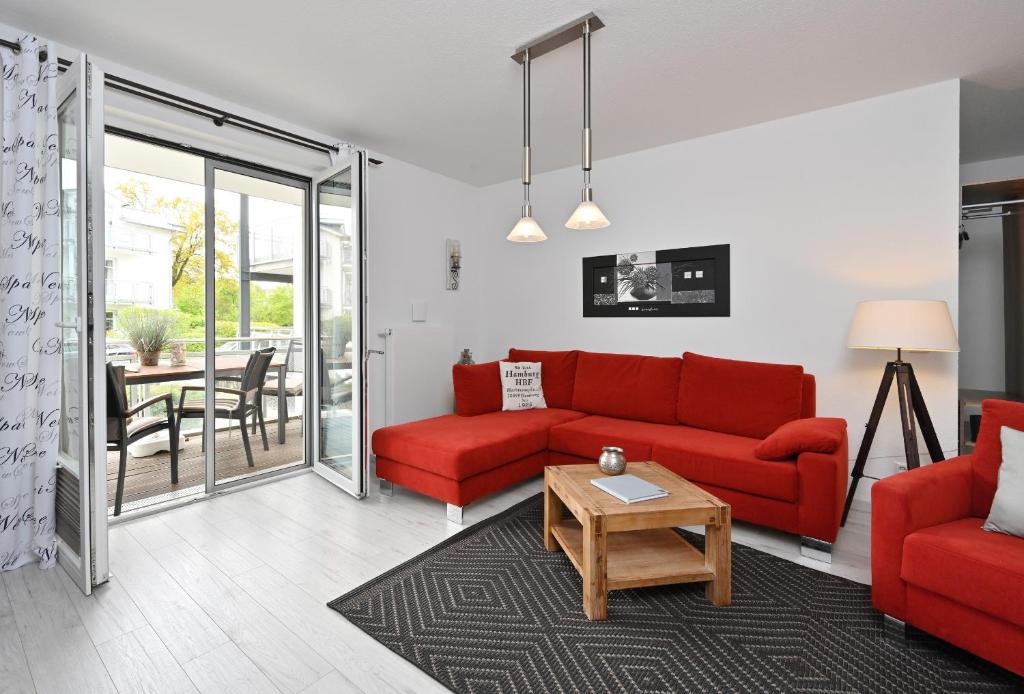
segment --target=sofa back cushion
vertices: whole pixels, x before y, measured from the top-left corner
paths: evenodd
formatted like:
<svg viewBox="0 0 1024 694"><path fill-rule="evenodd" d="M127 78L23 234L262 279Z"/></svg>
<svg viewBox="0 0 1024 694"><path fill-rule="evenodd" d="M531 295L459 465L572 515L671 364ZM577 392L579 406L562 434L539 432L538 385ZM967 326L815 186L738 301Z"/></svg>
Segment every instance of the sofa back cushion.
<svg viewBox="0 0 1024 694"><path fill-rule="evenodd" d="M681 359L675 358L583 352L579 352L572 402L572 409L592 414L667 424L675 423L675 414Z"/></svg>
<svg viewBox="0 0 1024 694"><path fill-rule="evenodd" d="M515 362L540 362L542 366L541 383L545 401L549 408L572 409L572 404L574 383L579 352L575 350L571 351L552 351L526 350L510 348L507 360Z"/></svg>
<svg viewBox="0 0 1024 694"><path fill-rule="evenodd" d="M809 418L816 417L816 384L815 377L810 374L804 373L802 378L801 409L800 418Z"/></svg>
<svg viewBox="0 0 1024 694"><path fill-rule="evenodd" d="M770 364L714 358L687 352L683 355L677 411L678 421L687 425L719 432L764 439L781 425L801 417L803 412L801 406L804 383L802 366Z"/></svg>
<svg viewBox="0 0 1024 694"><path fill-rule="evenodd" d="M457 364L453 366L453 382L456 414L463 416L472 416L502 410L503 402L499 363L494 361L480 364L468 365Z"/></svg>
<svg viewBox="0 0 1024 694"><path fill-rule="evenodd" d="M1024 431L1024 403L1018 403L993 399L982 401L981 423L972 460L973 475L972 494L972 511L974 516L985 517L989 515L990 510L997 486L999 468L1002 462L1001 428L1005 426L1014 429Z"/></svg>

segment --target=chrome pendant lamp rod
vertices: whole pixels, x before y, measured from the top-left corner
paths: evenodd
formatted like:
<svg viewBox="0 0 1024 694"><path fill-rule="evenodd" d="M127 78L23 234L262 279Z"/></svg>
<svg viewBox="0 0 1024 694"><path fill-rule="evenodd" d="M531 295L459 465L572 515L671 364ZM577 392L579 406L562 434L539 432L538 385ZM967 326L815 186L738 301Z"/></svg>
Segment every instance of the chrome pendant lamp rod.
<svg viewBox="0 0 1024 694"><path fill-rule="evenodd" d="M523 217L532 217L532 209L530 203L530 191L532 164L531 155L531 100L530 77L530 61L528 49L523 62L523 146L522 173L522 181L524 189Z"/></svg>
<svg viewBox="0 0 1024 694"><path fill-rule="evenodd" d="M530 193L532 162L531 143L531 107L530 70L531 62L529 48L524 53L522 62L523 68L523 149L522 174L523 194L522 217L506 238L510 241L524 243L545 241L547 237L539 225L532 216L532 206L530 200Z"/></svg>
<svg viewBox="0 0 1024 694"><path fill-rule="evenodd" d="M591 186L592 149L591 108L591 20L585 17L582 28L583 56L583 109L582 154L583 186L580 202L566 223L567 228L577 230L592 230L608 227L610 223L598 206L593 201L593 192Z"/></svg>
<svg viewBox="0 0 1024 694"><path fill-rule="evenodd" d="M591 33L588 19L584 24L583 40L583 99L584 103L583 116L582 147L582 165L585 183L584 192L584 200L592 200L592 194L590 187L590 173L592 165L591 96L591 84L590 80L591 70L591 60L590 56L591 44Z"/></svg>

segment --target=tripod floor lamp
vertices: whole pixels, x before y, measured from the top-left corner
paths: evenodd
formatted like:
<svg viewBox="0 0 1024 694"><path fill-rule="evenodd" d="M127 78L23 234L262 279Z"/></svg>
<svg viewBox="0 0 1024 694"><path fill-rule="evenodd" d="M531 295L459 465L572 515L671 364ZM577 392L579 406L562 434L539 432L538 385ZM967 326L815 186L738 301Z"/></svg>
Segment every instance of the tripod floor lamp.
<svg viewBox="0 0 1024 694"><path fill-rule="evenodd" d="M896 359L886 364L851 476L851 483L846 500L841 525L845 524L862 473L894 378L896 382L907 465L909 470L919 466L917 423L933 463L941 461L944 457L912 366L902 359L902 351L960 351L947 302L926 300L885 300L860 302L857 306L848 336L848 348L896 350Z"/></svg>

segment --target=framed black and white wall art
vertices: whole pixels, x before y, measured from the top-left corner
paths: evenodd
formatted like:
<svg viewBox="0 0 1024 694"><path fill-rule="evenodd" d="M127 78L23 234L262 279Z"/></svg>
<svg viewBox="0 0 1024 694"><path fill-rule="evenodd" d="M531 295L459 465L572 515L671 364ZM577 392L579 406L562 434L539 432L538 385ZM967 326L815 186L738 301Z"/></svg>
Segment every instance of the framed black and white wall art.
<svg viewBox="0 0 1024 694"><path fill-rule="evenodd" d="M730 316L729 244L654 251L630 252L583 259L583 317Z"/></svg>

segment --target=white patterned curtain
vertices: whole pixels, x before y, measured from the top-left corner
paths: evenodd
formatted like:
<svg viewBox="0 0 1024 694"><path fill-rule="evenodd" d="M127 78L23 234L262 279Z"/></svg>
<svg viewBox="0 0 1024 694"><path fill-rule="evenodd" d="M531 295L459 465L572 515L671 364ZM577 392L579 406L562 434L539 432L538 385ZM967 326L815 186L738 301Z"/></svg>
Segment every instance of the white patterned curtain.
<svg viewBox="0 0 1024 694"><path fill-rule="evenodd" d="M47 568L55 562L55 488L61 400L61 332L57 325L61 318L61 228L56 51L32 36L21 39L21 53L0 47L3 83L2 102L2 161L0 165L0 410L0 570L9 570L35 560ZM44 63L39 61L39 52L45 48L48 58Z"/></svg>

